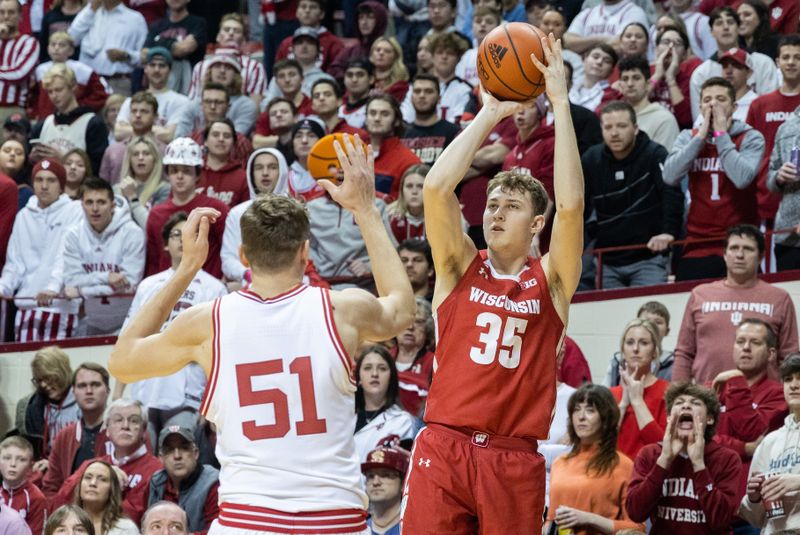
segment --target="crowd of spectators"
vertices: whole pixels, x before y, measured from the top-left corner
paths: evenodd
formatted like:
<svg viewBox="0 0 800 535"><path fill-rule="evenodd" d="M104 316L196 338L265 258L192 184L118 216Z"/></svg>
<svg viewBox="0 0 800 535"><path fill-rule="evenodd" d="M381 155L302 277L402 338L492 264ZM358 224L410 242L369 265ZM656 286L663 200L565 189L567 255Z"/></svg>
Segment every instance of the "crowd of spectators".
<svg viewBox="0 0 800 535"><path fill-rule="evenodd" d="M208 260L167 321L193 305L248 287L251 273L239 258L240 218L257 194L289 195L305 201L310 219L310 257L304 278L309 285L372 288L371 268L358 227L312 178L307 165L312 146L328 133L356 134L373 146L378 207L417 297L416 322L393 341L363 348L356 362L357 446L371 503L374 533L395 533L409 444L419 429L434 366L435 334L430 302L435 275L425 232L422 186L431 166L481 107L476 52L488 33L504 22L530 22L563 40L572 112L585 178L586 221L583 289L643 286L675 280L719 279L692 289L674 350L661 345L670 328L670 311L661 303L648 301L624 327L619 352L612 356L604 386L593 385L580 349L568 338L559 359L558 400L550 436L540 447L555 478L548 491L548 526L585 533L650 532L777 532L800 527L794 504L799 470L783 446L800 423L800 359L795 306L786 292L757 278L760 267L774 252L777 271L800 268L800 143L800 8L794 0L569 0L259 1L236 3L189 0L0 0L0 293L7 340L36 342L115 333L165 283L181 259L181 229L193 207L214 207L223 215L210 227ZM33 393L18 403L15 429L0 445L0 527L23 520L36 535L82 525L87 533L203 533L218 513L214 427L197 416L205 384L204 371L192 365L171 376L115 387L103 367L87 361L72 371L67 355L56 346L41 349L32 363ZM500 123L483 142L458 189L465 231L480 247L487 181L499 170L522 169L540 179L553 198L554 130L549 101L542 95L534 104ZM548 252L548 227L530 246L533 256Z"/></svg>

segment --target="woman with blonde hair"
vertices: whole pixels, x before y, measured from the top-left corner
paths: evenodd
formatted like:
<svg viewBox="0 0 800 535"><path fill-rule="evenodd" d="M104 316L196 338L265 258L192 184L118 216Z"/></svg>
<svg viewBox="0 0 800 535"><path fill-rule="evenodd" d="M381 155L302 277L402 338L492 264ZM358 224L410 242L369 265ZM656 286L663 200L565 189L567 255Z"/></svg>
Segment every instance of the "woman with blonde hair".
<svg viewBox="0 0 800 535"><path fill-rule="evenodd" d="M633 459L644 446L661 441L664 435L667 414L664 395L670 384L653 374L653 363L659 360L661 353L661 337L656 325L647 319L638 318L629 322L623 331L620 343L622 358L620 365L620 385L610 389L618 403L621 416L618 449Z"/></svg>
<svg viewBox="0 0 800 535"><path fill-rule="evenodd" d="M120 478L125 476L106 461L97 460L87 465L81 477L80 483L76 486L73 499L73 504L85 510L92 522L96 535L138 535L139 531L133 521L125 516L122 509L122 485Z"/></svg>
<svg viewBox="0 0 800 535"><path fill-rule="evenodd" d="M152 207L167 200L170 192L170 186L163 178L163 170L161 154L153 138L149 136L143 136L131 140L128 145L122 163L119 183L114 186L115 193L123 196L129 203L134 221L142 228L146 227L147 218Z"/></svg>
<svg viewBox="0 0 800 535"><path fill-rule="evenodd" d="M380 37L371 44L369 60L375 67L374 74L375 80L373 94L379 93L390 94L399 102L403 102L409 87L409 73L403 61L403 53L402 48L396 39L392 37Z"/></svg>

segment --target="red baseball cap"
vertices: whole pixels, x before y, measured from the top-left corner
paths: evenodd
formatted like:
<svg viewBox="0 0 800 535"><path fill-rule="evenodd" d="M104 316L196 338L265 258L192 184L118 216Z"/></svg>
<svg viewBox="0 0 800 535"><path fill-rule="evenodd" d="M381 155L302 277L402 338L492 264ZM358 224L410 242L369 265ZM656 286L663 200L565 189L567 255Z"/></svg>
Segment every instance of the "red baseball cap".
<svg viewBox="0 0 800 535"><path fill-rule="evenodd" d="M719 57L718 62L722 64L727 61L734 62L746 68L751 68L748 62L749 56L744 49L734 48L727 51Z"/></svg>
<svg viewBox="0 0 800 535"><path fill-rule="evenodd" d="M379 447L369 453L365 462L361 464L361 472L366 475L368 471L375 469L384 468L397 471L403 476L406 474L410 459L407 453L397 448L391 447Z"/></svg>

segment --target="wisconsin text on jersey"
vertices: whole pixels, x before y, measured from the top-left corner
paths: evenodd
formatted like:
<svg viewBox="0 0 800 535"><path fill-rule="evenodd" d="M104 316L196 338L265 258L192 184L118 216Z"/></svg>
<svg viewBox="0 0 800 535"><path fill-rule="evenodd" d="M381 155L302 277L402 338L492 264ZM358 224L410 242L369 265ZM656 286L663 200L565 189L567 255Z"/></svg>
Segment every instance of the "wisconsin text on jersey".
<svg viewBox="0 0 800 535"><path fill-rule="evenodd" d="M715 312L727 312L731 311L754 312L766 315L771 317L773 315L774 305L769 303L745 302L723 301L707 301L702 304L702 310L704 313Z"/></svg>
<svg viewBox="0 0 800 535"><path fill-rule="evenodd" d="M540 299L528 299L521 301L514 301L510 299L505 295L494 295L473 286L470 290L470 301L482 304L490 307L503 308L510 312L533 314L540 314Z"/></svg>

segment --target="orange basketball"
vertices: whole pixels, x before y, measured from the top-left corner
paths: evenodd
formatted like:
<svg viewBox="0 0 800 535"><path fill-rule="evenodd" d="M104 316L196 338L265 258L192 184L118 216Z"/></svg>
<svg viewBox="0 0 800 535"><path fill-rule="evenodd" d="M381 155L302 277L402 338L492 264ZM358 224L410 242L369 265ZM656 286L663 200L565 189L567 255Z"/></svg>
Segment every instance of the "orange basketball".
<svg viewBox="0 0 800 535"><path fill-rule="evenodd" d="M312 177L318 180L326 179L330 180L334 179L341 166L333 145L334 141L338 140L344 150L344 134L338 133L327 135L317 141L311 149L307 159L307 167ZM367 151L367 145L362 141L363 149ZM355 139L351 134L350 141L355 143Z"/></svg>
<svg viewBox="0 0 800 535"><path fill-rule="evenodd" d="M530 58L534 53L538 60L546 65L540 39L546 35L538 28L530 24L519 22L503 24L490 32L483 40L479 47L477 57L477 72L484 88L499 100L524 101L537 97L545 91L545 80L543 74L535 67Z"/></svg>

